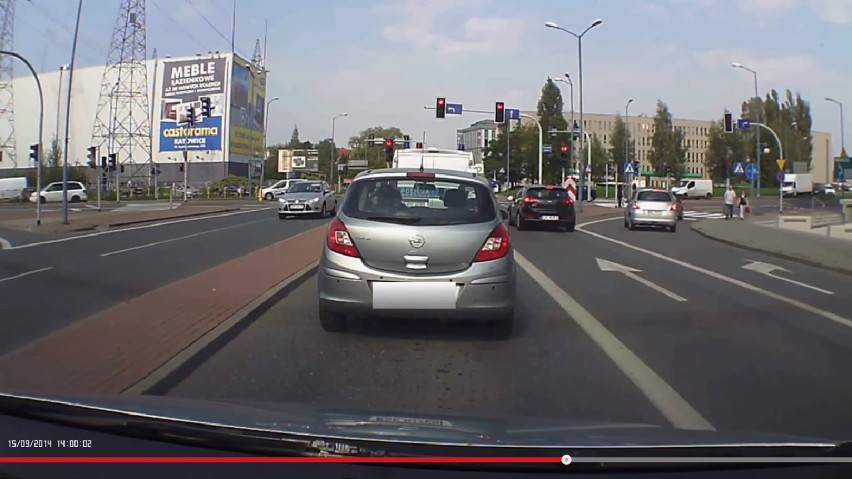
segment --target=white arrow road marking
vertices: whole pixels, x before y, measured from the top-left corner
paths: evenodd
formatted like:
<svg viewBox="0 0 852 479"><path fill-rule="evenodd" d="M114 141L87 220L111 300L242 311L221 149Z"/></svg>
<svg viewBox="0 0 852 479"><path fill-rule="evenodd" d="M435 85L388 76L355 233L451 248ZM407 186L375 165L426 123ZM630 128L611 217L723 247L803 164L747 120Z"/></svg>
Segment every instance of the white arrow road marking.
<svg viewBox="0 0 852 479"><path fill-rule="evenodd" d="M791 271L780 266L769 263L745 259L750 262L742 267L744 269L756 272L772 278L790 283L802 287L833 296L834 292L816 287L811 285L773 274L774 271L779 271L791 273Z"/></svg>
<svg viewBox="0 0 852 479"><path fill-rule="evenodd" d="M606 260L600 258L596 258L599 269L605 272L618 272L676 301L685 302L688 300L673 292L637 275L641 270L633 268Z"/></svg>
<svg viewBox="0 0 852 479"><path fill-rule="evenodd" d="M700 430L715 430L714 426L695 409L669 384L622 342L585 308L543 272L517 251L515 251L515 261L586 333L674 427L681 429Z"/></svg>

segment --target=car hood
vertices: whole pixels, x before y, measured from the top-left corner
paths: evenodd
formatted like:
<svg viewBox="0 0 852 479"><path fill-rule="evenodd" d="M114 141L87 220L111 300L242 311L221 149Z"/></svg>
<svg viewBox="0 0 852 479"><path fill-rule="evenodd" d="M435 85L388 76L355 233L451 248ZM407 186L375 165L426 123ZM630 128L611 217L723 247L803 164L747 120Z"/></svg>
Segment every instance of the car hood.
<svg viewBox="0 0 852 479"><path fill-rule="evenodd" d="M685 430L651 424L550 418L466 416L326 407L298 404L237 401L215 401L157 396L113 396L96 398L12 393L1 393L0 404L22 404L35 407L39 405L73 406L75 410L90 410L82 416L92 417L96 413L136 416L212 426L342 440L357 440L449 446L560 448L634 448L752 446L789 446L830 448L836 445L836 441L774 434Z"/></svg>
<svg viewBox="0 0 852 479"><path fill-rule="evenodd" d="M286 201L295 200L308 200L316 198L321 197L321 193L311 192L305 192L303 193L287 193L283 194L280 198Z"/></svg>

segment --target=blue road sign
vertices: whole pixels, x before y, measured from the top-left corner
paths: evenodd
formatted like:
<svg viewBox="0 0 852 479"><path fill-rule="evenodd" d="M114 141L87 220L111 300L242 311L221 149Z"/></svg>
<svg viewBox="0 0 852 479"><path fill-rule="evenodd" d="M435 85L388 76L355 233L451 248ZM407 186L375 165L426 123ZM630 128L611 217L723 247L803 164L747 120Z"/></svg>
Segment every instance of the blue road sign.
<svg viewBox="0 0 852 479"><path fill-rule="evenodd" d="M782 184L784 180L785 172L784 171L778 171L776 174L776 181L780 184L781 182Z"/></svg>
<svg viewBox="0 0 852 479"><path fill-rule="evenodd" d="M461 143L459 144L458 145L458 150L463 151L465 150L465 145Z"/></svg>
<svg viewBox="0 0 852 479"><path fill-rule="evenodd" d="M552 145L550 144L543 144L542 147L542 152L545 153L552 153Z"/></svg>
<svg viewBox="0 0 852 479"><path fill-rule="evenodd" d="M750 180L754 180L756 178L757 174L757 169L755 164L753 163L748 163L745 168L745 174L746 178Z"/></svg>
<svg viewBox="0 0 852 479"><path fill-rule="evenodd" d="M749 119L742 119L742 118L737 120L737 128L742 130L746 130L750 129L751 123Z"/></svg>
<svg viewBox="0 0 852 479"><path fill-rule="evenodd" d="M735 164L734 162L733 174L736 175L741 175L745 174L744 162L736 162Z"/></svg>
<svg viewBox="0 0 852 479"><path fill-rule="evenodd" d="M499 171L499 175L500 174L502 175L506 173L506 169L501 167Z"/></svg>
<svg viewBox="0 0 852 479"><path fill-rule="evenodd" d="M520 110L518 109L508 109L507 112L507 118L510 120L520 120Z"/></svg>
<svg viewBox="0 0 852 479"><path fill-rule="evenodd" d="M447 103L446 106L446 114L461 115L463 112L463 104Z"/></svg>
<svg viewBox="0 0 852 479"><path fill-rule="evenodd" d="M635 173L634 166L632 162L628 162L624 163L624 173L629 174L633 174Z"/></svg>

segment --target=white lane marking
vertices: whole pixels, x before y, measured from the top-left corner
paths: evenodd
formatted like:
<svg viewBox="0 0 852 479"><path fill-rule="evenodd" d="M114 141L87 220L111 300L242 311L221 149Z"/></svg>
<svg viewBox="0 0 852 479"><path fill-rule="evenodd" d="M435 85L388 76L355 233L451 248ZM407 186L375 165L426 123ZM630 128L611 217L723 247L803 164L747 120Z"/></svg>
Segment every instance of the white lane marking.
<svg viewBox="0 0 852 479"><path fill-rule="evenodd" d="M621 218L605 218L587 222L577 226L576 230L594 237L617 244L625 248L631 249L703 274L765 296L825 318L848 327L852 327L852 320L846 318L832 312L821 309L804 302L800 301L766 290L747 282L738 280L710 270L649 250L639 247L624 241L619 240L597 233L585 230L584 227Z"/></svg>
<svg viewBox="0 0 852 479"><path fill-rule="evenodd" d="M231 225L224 227L198 232L191 234L159 241L149 243L141 245L105 253L98 255L101 257L107 257L124 253L174 242L213 233L241 227L261 222L270 221L266 217L265 219Z"/></svg>
<svg viewBox="0 0 852 479"><path fill-rule="evenodd" d="M156 223L96 232L80 235L32 243L9 247L10 250L27 248L70 241L106 235L159 227L188 222L227 217L244 214L257 212L276 208L274 207L262 208L242 210L221 214L208 215L192 217Z"/></svg>
<svg viewBox="0 0 852 479"><path fill-rule="evenodd" d="M787 278L775 275L773 271L781 271L791 273L791 271L780 266L769 263L745 259L748 263L741 268L748 270L782 281L829 295L833 295L833 292L804 283Z"/></svg>
<svg viewBox="0 0 852 479"><path fill-rule="evenodd" d="M716 430L713 426L661 377L648 366L589 312L545 274L537 268L521 254L515 251L515 260L542 288L586 333L675 428L698 430Z"/></svg>
<svg viewBox="0 0 852 479"><path fill-rule="evenodd" d="M48 271L53 269L53 267L48 267L26 272L13 276L4 278L0 278L0 283L9 281L22 278L30 275Z"/></svg>
<svg viewBox="0 0 852 479"><path fill-rule="evenodd" d="M599 258L596 258L597 264L600 270L606 272L617 272L646 286L651 289L656 291L676 301L682 302L686 302L686 299L667 289L637 275L641 270L610 261Z"/></svg>

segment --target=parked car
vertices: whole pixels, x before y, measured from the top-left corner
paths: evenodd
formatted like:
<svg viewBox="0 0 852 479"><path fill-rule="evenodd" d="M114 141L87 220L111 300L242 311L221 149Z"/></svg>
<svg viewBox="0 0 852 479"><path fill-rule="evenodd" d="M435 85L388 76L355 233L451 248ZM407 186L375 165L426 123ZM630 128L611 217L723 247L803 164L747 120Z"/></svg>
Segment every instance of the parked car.
<svg viewBox="0 0 852 479"><path fill-rule="evenodd" d="M59 202L63 201L63 182L51 182L37 194L31 194L29 198L32 203L39 201L42 203L51 202ZM69 202L74 203L88 200L85 185L77 181L67 181L67 197Z"/></svg>

